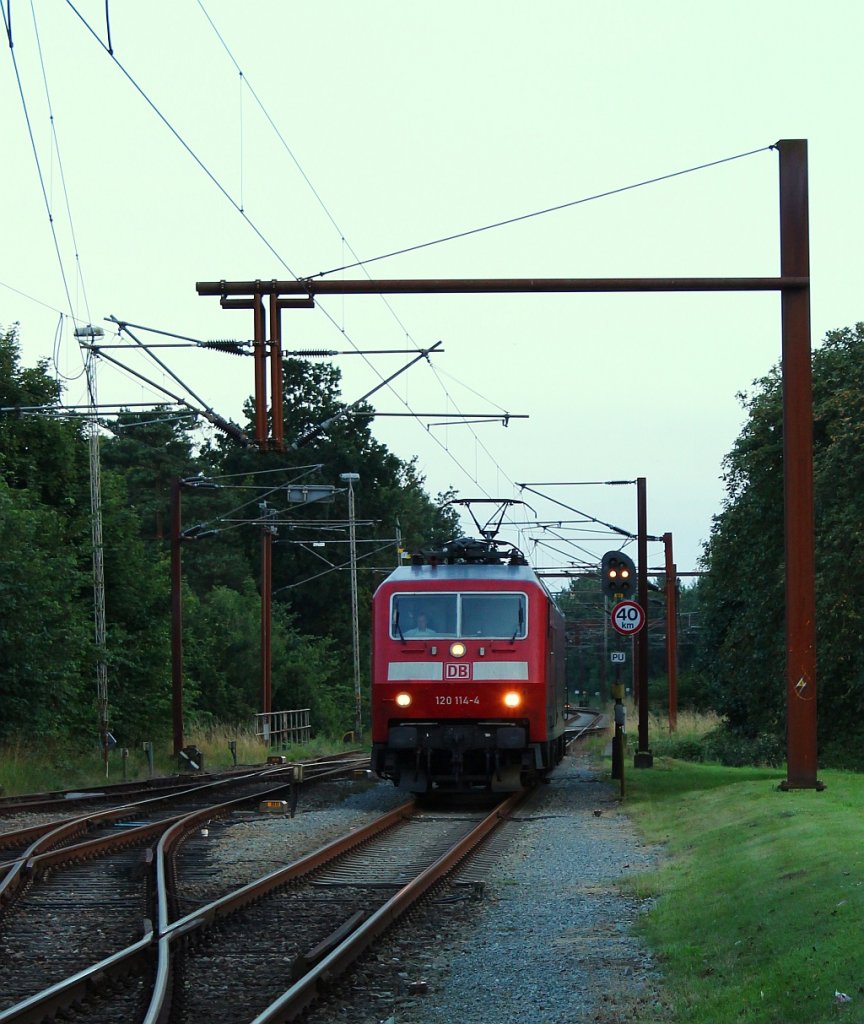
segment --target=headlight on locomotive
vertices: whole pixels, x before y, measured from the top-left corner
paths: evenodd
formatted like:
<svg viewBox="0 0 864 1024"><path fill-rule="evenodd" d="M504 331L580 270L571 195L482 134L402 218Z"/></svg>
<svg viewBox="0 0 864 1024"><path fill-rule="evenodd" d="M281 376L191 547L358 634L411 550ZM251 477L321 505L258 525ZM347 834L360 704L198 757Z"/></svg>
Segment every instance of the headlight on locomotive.
<svg viewBox="0 0 864 1024"><path fill-rule="evenodd" d="M515 691L507 691L504 696L503 701L506 707L513 709L518 708L522 702L521 694Z"/></svg>
<svg viewBox="0 0 864 1024"><path fill-rule="evenodd" d="M399 707L406 708L413 702L410 694L406 692L401 692L396 695L395 700L396 703Z"/></svg>
<svg viewBox="0 0 864 1024"><path fill-rule="evenodd" d="M466 652L466 645L461 642L455 642L450 645L449 652L452 657L457 658L463 658Z"/></svg>

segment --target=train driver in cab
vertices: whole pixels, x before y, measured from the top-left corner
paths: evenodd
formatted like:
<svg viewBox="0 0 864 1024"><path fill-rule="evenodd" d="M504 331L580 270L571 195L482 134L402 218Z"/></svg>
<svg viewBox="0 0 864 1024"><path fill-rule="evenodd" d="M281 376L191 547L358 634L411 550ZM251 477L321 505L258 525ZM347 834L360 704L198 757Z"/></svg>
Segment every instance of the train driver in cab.
<svg viewBox="0 0 864 1024"><path fill-rule="evenodd" d="M437 631L433 629L429 626L427 615L423 612L418 612L416 618L416 623L415 627L406 631L404 635L407 638L434 636L438 635Z"/></svg>

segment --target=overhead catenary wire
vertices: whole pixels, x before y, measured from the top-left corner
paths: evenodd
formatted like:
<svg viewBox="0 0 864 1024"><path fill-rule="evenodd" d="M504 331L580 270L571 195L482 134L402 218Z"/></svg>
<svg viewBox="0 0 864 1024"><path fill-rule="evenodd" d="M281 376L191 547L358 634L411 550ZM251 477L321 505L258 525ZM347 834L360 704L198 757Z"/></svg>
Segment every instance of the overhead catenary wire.
<svg viewBox="0 0 864 1024"><path fill-rule="evenodd" d="M332 565L332 567L321 572L297 581L285 585L273 591L273 596L283 591L293 589L326 575L332 572L350 568L351 564L350 560L341 563ZM393 542L391 540L377 548L356 557L356 561L359 562L369 558L381 551L390 547Z"/></svg>
<svg viewBox="0 0 864 1024"><path fill-rule="evenodd" d="M248 91L257 104L259 109L319 204L322 210L349 250L355 257L356 254L348 243L335 219L278 127L253 87L247 75L237 61L231 49L208 12L201 0L197 0L198 5L237 72L243 85Z"/></svg>
<svg viewBox="0 0 864 1024"><path fill-rule="evenodd" d="M250 82L249 78L236 59L232 51L202 2L198 0L199 6L246 88L247 88L278 139L344 244L357 261L354 265L362 267L364 261L360 261L357 254L293 151ZM316 307L359 353L358 346L326 308L319 303ZM465 475L477 485L481 486L474 475L465 467L439 439L435 438L440 447ZM406 337L413 340L411 333L386 297L382 295L381 299L396 322L405 333ZM409 404L388 384L389 390L417 420L422 428L420 417L413 413ZM485 452L501 474L504 470L484 445ZM367 358L367 365L382 380L382 375ZM449 397L448 389L437 379L444 392ZM476 432L472 429L475 441L479 441Z"/></svg>
<svg viewBox="0 0 864 1024"><path fill-rule="evenodd" d="M481 226L467 229L434 239L412 245L360 261L302 277L301 280L308 281L359 267L364 267L375 262L464 238L546 215L587 203L658 183L748 157L774 149L776 145L772 144L748 151L707 162L580 198L535 211L506 218Z"/></svg>
<svg viewBox="0 0 864 1024"><path fill-rule="evenodd" d="M35 163L37 176L43 199L64 290L69 314L75 313L51 205L34 134L29 110L14 48L11 24L11 3L8 8L4 0L0 0L0 9L6 29L9 49L20 100Z"/></svg>
<svg viewBox="0 0 864 1024"><path fill-rule="evenodd" d="M57 313L62 316L68 315L63 311L52 304L44 301L34 296L3 281L0 281L0 287L3 287L28 300L47 309ZM0 0L1 5L4 0Z"/></svg>
<svg viewBox="0 0 864 1024"><path fill-rule="evenodd" d="M551 497L535 489L527 484L523 483L517 485L522 491L527 490L565 509L583 516L587 519L603 526L615 533L632 540L635 535L630 531L606 522L590 515L572 506Z"/></svg>
<svg viewBox="0 0 864 1024"><path fill-rule="evenodd" d="M315 470L319 470L323 467L323 463L315 463L304 466L282 466L259 470L252 470L227 474L208 474L204 479L217 483L221 481L239 478L247 479L279 473L293 473L297 475L277 486L280 487L289 486ZM197 478L191 478L192 483ZM241 485L231 485L232 488Z"/></svg>
<svg viewBox="0 0 864 1024"><path fill-rule="evenodd" d="M542 546L559 554L566 558L574 558L574 552L578 553L580 557L586 557L596 562L596 556L587 548L577 542L575 538L562 537L561 535L552 529L546 528L540 536L532 538L533 543L538 546ZM545 538L547 535L567 545L572 551L565 552Z"/></svg>
<svg viewBox="0 0 864 1024"><path fill-rule="evenodd" d="M253 498L215 516L202 525L208 527L224 522L233 524L231 528L246 524L251 520L237 520L232 518L244 510L255 504L259 505L269 497L281 491L307 476L312 472L320 470L322 464L315 464L305 467L283 467L240 474L227 474L221 477L195 477L182 481L185 485L193 488L197 485L202 487L213 486L228 490L241 489L234 485L220 485L219 480L241 476L245 478L277 472L289 472L295 474L291 479L269 487L261 488ZM260 521L259 517L253 521Z"/></svg>
<svg viewBox="0 0 864 1024"><path fill-rule="evenodd" d="M152 388L166 395L176 403L191 410L219 429L234 437L240 444L245 446L249 444L249 440L238 426L226 420L213 410L209 408L197 409L186 399L173 393L163 386L125 365L104 352L100 352L99 357L118 367L121 371L138 379ZM86 349L91 346L81 346Z"/></svg>
<svg viewBox="0 0 864 1024"><path fill-rule="evenodd" d="M31 0L31 11L37 50L44 88L52 139L56 156L62 190L73 248L75 264L81 288L87 323L93 322L87 297L86 285L82 267L71 206L53 108L44 57L34 4Z"/></svg>
<svg viewBox="0 0 864 1024"><path fill-rule="evenodd" d="M91 35L105 51L135 89L161 121L169 130L201 169L231 203L241 214L250 226L273 253L290 274L296 278L295 274L287 263L263 235L262 233L245 213L242 208L242 204L238 204L226 189L198 156L160 109L150 98L142 87L118 59L110 42L110 25L106 16L106 27L109 33L109 41L107 46L100 38L98 34L71 1L67 0L68 5ZM473 475L454 454L450 449L436 438L436 442L466 477L472 480L480 486L476 471ZM311 182L299 166L299 164L273 121L265 111L268 120L286 147L286 149L297 164L303 176L323 206L323 202L318 195ZM358 347L343 328L339 326L329 312L319 305L318 307L347 340L357 349ZM385 301L385 305L409 337L411 336L389 302ZM498 466L499 472L503 472L500 466L484 445L484 450L496 466ZM381 378L380 372L366 359L371 369ZM329 211L327 212L335 228L339 230L338 226ZM402 399L404 407L410 410L410 405ZM475 441L479 440L472 427L471 431L475 437ZM343 234L340 229L340 236L347 245ZM244 83L249 86L248 80L243 76ZM352 248L348 246L353 255L357 255ZM233 62L233 56L226 49ZM263 107L256 95L256 101ZM225 45L220 34L220 41ZM443 390L447 393L447 389L442 386ZM11 44L11 28L9 31ZM235 66L240 70L235 60ZM391 386L390 390L396 394ZM481 488L487 493L486 488ZM202 4L202 10L206 14ZM207 14L208 20L212 21Z"/></svg>
<svg viewBox="0 0 864 1024"><path fill-rule="evenodd" d="M291 447L298 448L309 440L322 430L326 429L334 422L349 413L383 387L389 386L392 381L422 359L429 361L429 355L441 346L441 341L425 350L421 350L415 358L352 403L346 406L321 423L310 428L294 441ZM415 417L419 414L412 413Z"/></svg>
<svg viewBox="0 0 864 1024"><path fill-rule="evenodd" d="M479 474L479 470L475 466L473 473L466 470L464 466L454 457L452 453L445 445L441 445L442 449L446 452L467 476L472 479L476 479L477 475ZM107 48L109 53L113 58L113 49L111 45L110 34L110 25L108 25L107 12L106 8L106 26L108 29L108 46ZM483 449L489 456L500 470L501 468L499 463L494 458L488 448L484 445L482 445ZM539 211L536 213L549 212L557 208L551 207L544 211ZM475 432L475 441L479 440ZM760 152L758 149L751 152ZM11 41L11 28L9 31ZM522 219L520 218L514 218L510 220ZM741 154L738 156L749 155L747 154ZM485 488L483 488L484 492L488 493ZM203 11L204 10L203 5L200 5ZM701 165L704 166L712 166L713 164L708 165ZM734 158L726 158L729 159L737 159L738 157ZM410 408L407 404L406 402L406 407ZM583 202L587 200L579 200ZM563 204L567 206L571 204ZM686 173L684 172L676 172L679 173ZM242 72L241 73L241 77L243 77ZM508 223L509 222L501 222L503 223Z"/></svg>
<svg viewBox="0 0 864 1024"><path fill-rule="evenodd" d="M249 443L239 426L227 420L220 415L207 403L201 398L158 358L144 346L136 336L129 330L128 325L111 316L108 320L115 323L121 333L125 332L132 340L156 362L158 366L191 395L202 407L202 414L210 423L244 443Z"/></svg>
<svg viewBox="0 0 864 1024"><path fill-rule="evenodd" d="M114 53L112 48L104 42L71 0L65 1L92 37L110 58L124 76L206 176L242 218L279 263L296 280L297 276L283 257L255 223L251 219L213 172L169 120L125 66Z"/></svg>

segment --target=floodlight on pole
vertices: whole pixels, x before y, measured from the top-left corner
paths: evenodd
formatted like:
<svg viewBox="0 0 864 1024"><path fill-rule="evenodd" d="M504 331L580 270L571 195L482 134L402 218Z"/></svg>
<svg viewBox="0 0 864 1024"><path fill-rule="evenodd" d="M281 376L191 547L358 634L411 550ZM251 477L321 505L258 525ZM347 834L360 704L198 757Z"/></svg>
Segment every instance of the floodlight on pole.
<svg viewBox="0 0 864 1024"><path fill-rule="evenodd" d="M353 485L360 480L359 474L350 472L340 474L340 479L348 484L349 526L352 623L353 663L355 700L355 739L359 740L362 732L362 711L360 673L357 573L356 528L355 506Z"/></svg>

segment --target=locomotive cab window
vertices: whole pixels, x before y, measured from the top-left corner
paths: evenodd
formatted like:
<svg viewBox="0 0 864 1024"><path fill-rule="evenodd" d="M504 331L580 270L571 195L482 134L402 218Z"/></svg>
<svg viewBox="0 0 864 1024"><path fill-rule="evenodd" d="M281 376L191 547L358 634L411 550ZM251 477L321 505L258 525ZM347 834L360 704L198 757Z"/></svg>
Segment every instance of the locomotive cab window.
<svg viewBox="0 0 864 1024"><path fill-rule="evenodd" d="M426 636L449 637L457 637L457 594L425 593L423 594L398 594L393 597L391 615L391 637L405 639L421 638Z"/></svg>
<svg viewBox="0 0 864 1024"><path fill-rule="evenodd" d="M527 634L527 596L521 593L426 593L394 594L391 601L390 634L392 638L406 640L427 637L505 639L512 640L524 638Z"/></svg>
<svg viewBox="0 0 864 1024"><path fill-rule="evenodd" d="M528 621L525 612L525 596L520 593L492 594L462 594L460 603L461 607L461 637L474 637L510 639L525 638Z"/></svg>

